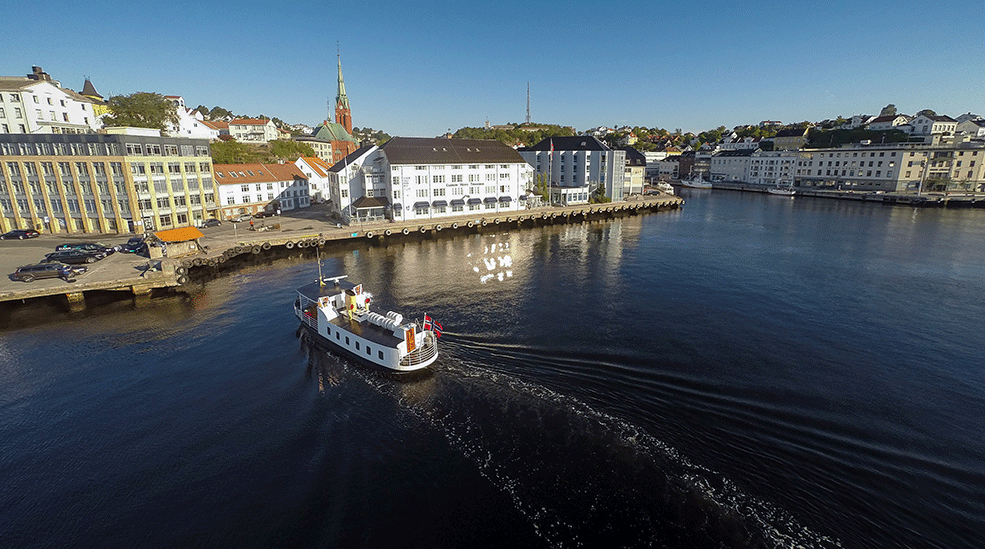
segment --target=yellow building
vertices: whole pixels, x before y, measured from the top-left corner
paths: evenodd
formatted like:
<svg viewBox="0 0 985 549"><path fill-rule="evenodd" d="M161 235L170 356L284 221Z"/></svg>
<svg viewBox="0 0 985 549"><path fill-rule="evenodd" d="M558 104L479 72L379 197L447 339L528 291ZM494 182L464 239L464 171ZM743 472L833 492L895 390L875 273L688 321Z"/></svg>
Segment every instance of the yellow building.
<svg viewBox="0 0 985 549"><path fill-rule="evenodd" d="M17 228L56 233L138 233L198 224L204 219L217 216L216 194L212 171L212 161L208 140L162 137L154 130L117 128L115 134L16 134L0 135L0 227L4 232Z"/></svg>

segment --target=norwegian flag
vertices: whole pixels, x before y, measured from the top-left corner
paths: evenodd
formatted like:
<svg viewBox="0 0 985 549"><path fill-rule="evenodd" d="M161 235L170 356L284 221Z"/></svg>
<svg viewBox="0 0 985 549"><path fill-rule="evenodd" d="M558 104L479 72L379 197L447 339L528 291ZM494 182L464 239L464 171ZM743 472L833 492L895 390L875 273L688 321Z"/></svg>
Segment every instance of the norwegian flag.
<svg viewBox="0 0 985 549"><path fill-rule="evenodd" d="M441 337L442 325L432 319L429 315L425 314L424 319L423 328L425 331L430 330L434 332L436 337Z"/></svg>

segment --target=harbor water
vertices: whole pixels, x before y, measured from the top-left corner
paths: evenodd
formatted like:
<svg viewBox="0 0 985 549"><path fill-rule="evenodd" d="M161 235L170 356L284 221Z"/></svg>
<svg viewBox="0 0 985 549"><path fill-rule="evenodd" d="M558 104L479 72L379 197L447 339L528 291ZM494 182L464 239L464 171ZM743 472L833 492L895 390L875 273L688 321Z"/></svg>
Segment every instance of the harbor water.
<svg viewBox="0 0 985 549"><path fill-rule="evenodd" d="M293 290L318 276L312 252L266 261L185 288L189 294L140 304L116 303L70 317L39 306L16 311L0 334L0 547L362 547L979 548L985 538L985 366L981 350L985 310L985 216L978 210L916 209L831 200L686 189L683 209L605 221L331 249L322 255L322 270L364 284L376 304L416 319L428 314L444 325L440 357L429 375L402 379L353 365L297 338Z"/></svg>

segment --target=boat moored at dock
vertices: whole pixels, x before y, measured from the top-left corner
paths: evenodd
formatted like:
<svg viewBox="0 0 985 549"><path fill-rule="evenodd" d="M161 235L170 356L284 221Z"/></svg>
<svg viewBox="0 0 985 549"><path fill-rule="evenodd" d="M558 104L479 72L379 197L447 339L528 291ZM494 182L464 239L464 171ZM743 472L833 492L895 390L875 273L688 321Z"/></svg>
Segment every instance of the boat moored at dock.
<svg viewBox="0 0 985 549"><path fill-rule="evenodd" d="M344 275L322 279L297 289L297 297L293 309L303 328L319 343L340 354L364 364L399 372L409 372L424 369L435 361L438 355L437 340L440 335L440 326L425 314L424 322L405 321L400 313L379 310L371 304L371 295L363 290L362 285L349 282Z"/></svg>

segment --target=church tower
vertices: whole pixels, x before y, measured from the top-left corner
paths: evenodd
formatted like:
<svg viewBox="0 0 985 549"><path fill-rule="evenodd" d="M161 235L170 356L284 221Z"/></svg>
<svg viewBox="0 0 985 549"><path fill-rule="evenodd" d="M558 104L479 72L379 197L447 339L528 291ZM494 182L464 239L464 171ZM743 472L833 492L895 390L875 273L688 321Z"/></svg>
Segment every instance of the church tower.
<svg viewBox="0 0 985 549"><path fill-rule="evenodd" d="M342 125L349 134L352 135L352 125L351 114L348 100L346 95L344 82L342 73L340 56L339 55L338 66L338 88L336 100L335 118L336 123Z"/></svg>

